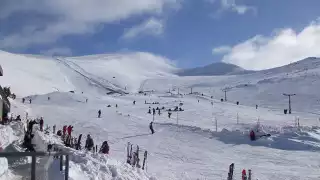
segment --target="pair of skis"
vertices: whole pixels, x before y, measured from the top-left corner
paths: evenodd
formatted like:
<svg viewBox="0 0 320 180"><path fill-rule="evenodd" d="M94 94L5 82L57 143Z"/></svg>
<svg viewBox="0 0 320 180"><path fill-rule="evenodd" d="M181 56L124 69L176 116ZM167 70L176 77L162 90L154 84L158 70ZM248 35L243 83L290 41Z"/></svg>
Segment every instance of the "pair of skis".
<svg viewBox="0 0 320 180"><path fill-rule="evenodd" d="M247 173L245 169L243 169L242 172L242 180L251 180L252 175L251 170L250 168L248 171L248 175L247 177ZM228 179L229 180L233 180L234 168L234 163L233 163L229 166Z"/></svg>
<svg viewBox="0 0 320 180"><path fill-rule="evenodd" d="M248 177L246 171L244 168L242 171L242 180L251 180L252 176L251 169L248 170Z"/></svg>
<svg viewBox="0 0 320 180"><path fill-rule="evenodd" d="M140 150L138 145L137 148L135 152L133 152L133 143L132 145L129 141L127 144L127 163L133 166L133 167L135 166L139 168L141 168L139 154L139 152ZM144 170L146 165L147 153L147 151L145 151L144 154L144 158L142 168Z"/></svg>

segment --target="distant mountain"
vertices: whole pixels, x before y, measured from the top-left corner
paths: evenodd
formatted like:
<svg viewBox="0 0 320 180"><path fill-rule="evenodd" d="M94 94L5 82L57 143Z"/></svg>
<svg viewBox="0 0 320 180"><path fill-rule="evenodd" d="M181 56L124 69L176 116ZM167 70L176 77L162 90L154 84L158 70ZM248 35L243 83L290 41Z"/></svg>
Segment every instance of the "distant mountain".
<svg viewBox="0 0 320 180"><path fill-rule="evenodd" d="M209 65L201 67L194 68L188 69L182 69L177 72L177 75L182 76L213 76L226 75L245 74L251 73L255 71L252 71L246 70L238 66L231 64L219 62L217 63L213 63Z"/></svg>

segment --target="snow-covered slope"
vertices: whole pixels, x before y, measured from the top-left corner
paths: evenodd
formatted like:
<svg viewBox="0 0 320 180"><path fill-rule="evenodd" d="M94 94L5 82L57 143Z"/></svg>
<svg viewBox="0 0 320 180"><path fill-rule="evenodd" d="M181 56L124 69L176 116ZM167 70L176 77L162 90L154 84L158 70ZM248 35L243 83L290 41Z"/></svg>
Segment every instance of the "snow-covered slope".
<svg viewBox="0 0 320 180"><path fill-rule="evenodd" d="M194 68L188 69L183 69L178 71L177 74L181 76L213 76L223 75L227 75L246 74L255 72L253 71L246 70L238 66L231 64L224 63L220 62L216 63L213 63L209 65L201 67Z"/></svg>
<svg viewBox="0 0 320 180"><path fill-rule="evenodd" d="M101 55L76 58L49 58L67 80L61 82L60 87L70 83L75 93L50 91L47 84L40 85L36 84L28 94L33 100L33 104L21 104L21 98L13 101L15 106L24 108L33 117L44 117L45 123L51 126L55 124L58 129L70 124L74 126L74 135L85 134L91 134L98 145L107 139L110 145L110 154L108 158L86 154L82 152L74 152L75 158L71 165L72 171L71 175L73 179L85 180L94 178L98 180L115 179L113 170L117 169L118 178L129 179L166 179L170 180L219 179L226 179L228 167L231 163L235 163L235 179L239 179L242 168L253 169L253 179L265 180L274 179L284 180L289 179L319 180L320 176L319 172L320 162L319 154L320 150L320 122L316 113L320 108L316 99L320 97L317 90L320 85L317 78L320 71L317 60L307 60L286 71L285 67L241 75L215 76L178 77L172 74L175 69L168 63L161 59L146 56L139 54ZM141 151L148 150L147 168L145 172L132 168L126 164L126 145L128 141L140 147ZM153 116L147 113L149 108L163 107L167 109L171 109L182 104L183 111L174 113L168 119L168 113L164 110L154 116L154 126L156 133L151 135L149 129L149 123L153 120ZM287 99L281 96L283 92L293 92L298 94L293 98L293 115L283 115L283 108L287 108ZM258 128L260 132L271 133L270 137L260 139L253 142L249 140L248 134L251 128ZM10 85L20 87L24 77L32 83L33 77L31 72L20 69L25 76L9 81ZM117 94L107 95L105 91L135 92L139 90L150 90L146 95L133 93L119 95ZM229 87L228 102L220 102L225 87ZM6 71L15 67L16 60L3 67L6 79ZM52 71L48 66L44 66L49 74L56 74L55 67ZM97 119L97 112L101 108L103 117ZM26 60L30 63L36 62L27 57L19 60ZM25 96L24 92L16 92L19 97ZM39 134L38 139L50 139ZM305 64L313 68L304 69ZM194 93L189 95L191 86ZM240 105L236 105L235 101L240 101ZM299 118L299 124L294 120ZM41 79L36 75L37 81ZM88 98L88 103L83 102ZM254 108L257 103L259 108ZM181 95L178 95L178 87Z"/></svg>

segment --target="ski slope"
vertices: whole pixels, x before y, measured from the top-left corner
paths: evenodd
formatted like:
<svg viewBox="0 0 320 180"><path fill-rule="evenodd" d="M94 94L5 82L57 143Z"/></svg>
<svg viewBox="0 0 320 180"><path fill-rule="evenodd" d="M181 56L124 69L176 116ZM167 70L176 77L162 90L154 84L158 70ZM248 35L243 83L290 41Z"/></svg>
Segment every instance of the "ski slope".
<svg viewBox="0 0 320 180"><path fill-rule="evenodd" d="M75 158L71 165L71 179L112 179L114 166L119 177L126 179L226 179L229 164L235 163L235 175L238 180L243 168L252 169L254 179L264 180L275 179L302 179L315 180L320 178L320 156L320 134L317 95L315 88L319 87L317 79L320 70L315 59L308 59L289 68L285 67L243 75L204 77L179 77L173 74L176 68L160 57L152 58L139 54L101 55L72 58L45 58L1 53L14 61L3 64L4 60L0 59L0 63L4 70L4 77L1 77L1 85L11 85L18 97L14 102L15 106L27 110L32 117L44 117L46 123L51 126L56 124L58 129L65 125L74 125L74 135L91 134L98 145L107 139L111 148L109 157L94 157L100 160L96 164L92 160L94 155L74 152ZM126 145L128 141L148 151L147 170L142 172L126 165ZM154 117L155 134L151 135L148 127L153 118L148 112L149 108L163 107L167 109L179 106L180 102L184 111L178 113L174 112L170 120L165 111ZM283 115L283 109L287 107L287 100L281 93L290 91L298 94L293 99L293 115ZM249 130L257 126L262 131L273 135L253 142L248 139ZM40 76L33 76L32 72L39 72L38 68L44 70L52 83L56 83L57 91ZM25 75L19 77L6 73L14 70L17 62L22 67L26 64L35 69L22 68L18 72ZM220 102L225 87L231 87L227 102ZM21 104L21 97L33 98L32 104ZM23 83L34 84L23 91ZM97 118L98 109L102 109L102 118ZM43 141L53 138L39 136ZM136 93L141 90L146 91L146 95ZM300 121L299 126L294 123L297 117ZM191 86L196 93L189 94ZM144 104L146 103L159 102L159 104ZM79 161L75 160L79 156L83 157ZM301 68L308 65L308 70ZM237 107L236 100L241 103ZM74 89L75 93L67 92ZM109 92L119 92L108 95ZM133 57L140 57L139 61ZM257 103L259 108L254 108ZM101 166L107 164L107 168ZM136 105L132 103L135 99ZM182 95L178 95L178 90Z"/></svg>

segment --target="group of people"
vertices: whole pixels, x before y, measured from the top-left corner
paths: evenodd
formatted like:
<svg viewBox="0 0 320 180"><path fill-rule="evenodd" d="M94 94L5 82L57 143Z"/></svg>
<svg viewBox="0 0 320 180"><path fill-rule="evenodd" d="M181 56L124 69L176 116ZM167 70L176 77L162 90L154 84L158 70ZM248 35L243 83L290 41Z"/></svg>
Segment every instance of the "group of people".
<svg viewBox="0 0 320 180"><path fill-rule="evenodd" d="M60 136L63 141L65 146L68 147L73 148L77 150L82 150L81 142L82 136L82 134L80 134L78 138L72 136L73 126L71 125L67 126L66 124L64 127L63 125L62 131L60 130L57 131L57 135ZM88 151L98 152L98 148L97 144L95 147L94 141L90 134L88 134L86 139L84 148ZM99 153L108 154L109 154L109 146L107 141L104 141L101 146L99 152ZM55 131L56 126L54 124L54 133Z"/></svg>

